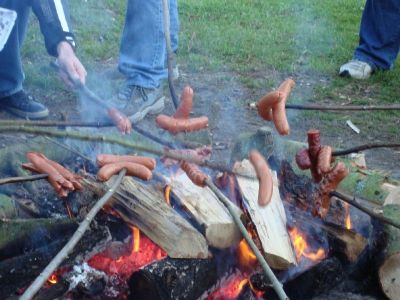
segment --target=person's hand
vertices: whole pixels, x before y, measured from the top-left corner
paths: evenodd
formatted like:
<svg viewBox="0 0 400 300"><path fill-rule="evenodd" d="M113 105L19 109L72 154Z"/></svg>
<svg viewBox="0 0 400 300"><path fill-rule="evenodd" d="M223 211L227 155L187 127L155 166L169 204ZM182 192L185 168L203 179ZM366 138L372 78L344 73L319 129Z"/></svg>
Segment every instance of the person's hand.
<svg viewBox="0 0 400 300"><path fill-rule="evenodd" d="M81 84L85 84L86 77L87 73L86 70L80 61L76 56L73 49L69 43L63 41L58 44L57 50L58 54L57 60L59 67L59 74L60 76L66 84L72 87L76 87L76 82L80 82Z"/></svg>

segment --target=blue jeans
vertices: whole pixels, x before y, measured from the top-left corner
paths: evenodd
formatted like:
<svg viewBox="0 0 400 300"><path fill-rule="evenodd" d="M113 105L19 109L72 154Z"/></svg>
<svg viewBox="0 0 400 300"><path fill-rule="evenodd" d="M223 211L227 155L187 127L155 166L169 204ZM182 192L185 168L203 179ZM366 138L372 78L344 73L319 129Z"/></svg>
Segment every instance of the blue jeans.
<svg viewBox="0 0 400 300"><path fill-rule="evenodd" d="M163 9L162 0L128 0L128 3L124 28L120 48L119 71L127 77L128 84L140 86L146 88L158 88L163 80L167 78L166 57L166 46L163 27ZM178 47L178 42L179 22L178 15L177 0L169 0L171 44L173 50L176 51Z"/></svg>
<svg viewBox="0 0 400 300"><path fill-rule="evenodd" d="M28 23L28 19L30 11L30 7L27 0L0 0L0 6L17 12L17 19L10 35L2 51L0 51L0 98L2 98L14 94L22 89L22 84L25 78L22 68L22 65L20 51L22 44L24 40Z"/></svg>
<svg viewBox="0 0 400 300"><path fill-rule="evenodd" d="M354 58L369 63L373 69L380 69L387 70L393 67L393 65L397 57L400 47L400 0L367 0L363 13L360 29L360 40L359 45L355 51Z"/></svg>

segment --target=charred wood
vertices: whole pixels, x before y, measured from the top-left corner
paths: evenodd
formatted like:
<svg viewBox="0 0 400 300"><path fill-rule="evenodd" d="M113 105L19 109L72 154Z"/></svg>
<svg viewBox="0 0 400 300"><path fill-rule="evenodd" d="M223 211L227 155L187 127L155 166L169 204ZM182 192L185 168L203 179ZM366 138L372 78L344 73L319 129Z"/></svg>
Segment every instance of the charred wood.
<svg viewBox="0 0 400 300"><path fill-rule="evenodd" d="M341 282L345 277L344 269L340 261L336 258L332 257L324 260L310 269L296 277L291 279L284 284L284 289L291 300L301 299L310 299L330 290ZM257 274L250 277L251 283L255 289L262 290L268 287L268 283L262 274ZM265 299L278 299L272 289L266 289L264 296Z"/></svg>
<svg viewBox="0 0 400 300"><path fill-rule="evenodd" d="M0 261L0 280L1 284L0 293L0 298L5 299L15 293L18 289L27 287L28 284L35 279L52 259L69 240L69 236L65 236L59 233L58 239L42 247L33 250L24 254ZM111 239L108 229L104 227L99 227L85 233L84 237L78 244L74 250L63 263L62 267L67 267L71 266L77 262L81 262L89 258L96 253L104 250L106 242Z"/></svg>
<svg viewBox="0 0 400 300"><path fill-rule="evenodd" d="M166 258L146 266L137 272L133 273L128 283L130 291L129 300L141 299L154 300L182 300L197 299L206 291L216 284L218 278L217 269L217 265L214 259L180 259Z"/></svg>
<svg viewBox="0 0 400 300"><path fill-rule="evenodd" d="M61 236L71 235L77 227L77 223L76 220L66 219L17 219L15 220L0 220L0 260L2 260L16 256L22 255L22 254L36 249L57 239Z"/></svg>

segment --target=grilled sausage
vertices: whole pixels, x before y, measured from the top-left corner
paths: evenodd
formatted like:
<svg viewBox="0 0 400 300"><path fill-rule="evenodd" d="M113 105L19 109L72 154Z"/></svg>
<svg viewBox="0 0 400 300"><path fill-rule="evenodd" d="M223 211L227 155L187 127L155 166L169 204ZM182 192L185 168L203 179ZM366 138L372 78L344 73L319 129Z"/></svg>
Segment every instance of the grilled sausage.
<svg viewBox="0 0 400 300"><path fill-rule="evenodd" d="M109 180L112 176L118 174L123 168L127 169L126 175L130 176L134 176L139 178L143 180L149 180L152 178L152 174L151 170L144 166L140 164L132 162L122 161L114 163L110 164L107 164L101 167L97 174L97 179L103 182Z"/></svg>
<svg viewBox="0 0 400 300"><path fill-rule="evenodd" d="M191 181L195 184L201 187L203 187L206 185L206 181L208 177L206 174L201 171L197 165L183 161L182 161L180 165L181 169L185 172Z"/></svg>
<svg viewBox="0 0 400 300"><path fill-rule="evenodd" d="M146 167L151 170L154 170L156 166L156 160L152 158L148 157L131 155L122 155L104 154L101 154L97 155L96 160L97 165L101 167L107 164L113 164L117 162L121 162L124 161L136 163L140 164Z"/></svg>
<svg viewBox="0 0 400 300"><path fill-rule="evenodd" d="M208 127L208 118L204 116L196 118L184 119L176 119L172 117L165 115L157 115L156 122L157 126L168 131L173 134L176 134L180 132L190 132L199 130Z"/></svg>
<svg viewBox="0 0 400 300"><path fill-rule="evenodd" d="M273 189L273 184L272 175L267 163L262 155L258 151L254 150L249 153L249 159L253 166L255 170L257 177L259 181L259 185L258 202L260 206L265 206L271 201Z"/></svg>
<svg viewBox="0 0 400 300"><path fill-rule="evenodd" d="M339 162L330 172L328 172L320 184L318 197L317 195L316 200L316 205L315 207L317 212L321 217L325 216L330 206L330 193L336 190L340 183L349 173L349 171L343 162Z"/></svg>
<svg viewBox="0 0 400 300"><path fill-rule="evenodd" d="M60 197L66 197L69 191L73 191L75 189L73 184L64 178L53 166L48 163L46 159L45 159L35 152L28 152L26 155L27 159L31 162L34 168L39 172L43 174L48 174L48 179L47 179L53 188Z"/></svg>
<svg viewBox="0 0 400 300"><path fill-rule="evenodd" d="M299 151L298 151L295 158L297 165L301 170L305 170L310 168L311 167L311 163L310 156L308 150L309 149L303 149Z"/></svg>
<svg viewBox="0 0 400 300"><path fill-rule="evenodd" d="M272 121L273 117L273 109L278 102L280 101L281 97L281 93L278 91L272 91L265 95L258 101L256 107L257 105L258 114L264 119L268 121Z"/></svg>
<svg viewBox="0 0 400 300"><path fill-rule="evenodd" d="M292 79L287 79L282 83L278 89L280 93L280 100L275 106L273 110L273 120L276 128L280 135L288 135L290 130L289 124L287 119L285 106L288 98L293 87L294 87L295 83Z"/></svg>
<svg viewBox="0 0 400 300"><path fill-rule="evenodd" d="M177 119L188 119L193 107L193 91L191 87L190 86L186 86L183 90L181 96L181 101L173 117Z"/></svg>
<svg viewBox="0 0 400 300"><path fill-rule="evenodd" d="M318 173L323 175L329 172L331 168L332 152L332 148L329 146L322 146L318 154L318 158L317 167Z"/></svg>

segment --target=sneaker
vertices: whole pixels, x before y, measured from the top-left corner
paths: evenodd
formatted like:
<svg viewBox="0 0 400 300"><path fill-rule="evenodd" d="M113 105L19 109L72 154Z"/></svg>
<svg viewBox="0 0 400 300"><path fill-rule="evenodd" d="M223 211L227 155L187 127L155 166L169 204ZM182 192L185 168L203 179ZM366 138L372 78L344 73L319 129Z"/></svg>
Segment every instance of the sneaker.
<svg viewBox="0 0 400 300"><path fill-rule="evenodd" d="M0 99L0 107L8 111L13 114L26 119L41 119L46 118L49 114L48 109L42 104L34 100L33 97L27 94L22 90L14 94Z"/></svg>
<svg viewBox="0 0 400 300"><path fill-rule="evenodd" d="M156 114L161 112L164 108L164 99L162 87L154 89L149 89L138 86L132 85L125 83L121 88L118 95L119 101L118 108L128 116L132 122L136 122L141 120L148 114Z"/></svg>
<svg viewBox="0 0 400 300"><path fill-rule="evenodd" d="M349 77L357 79L365 79L369 78L372 72L373 71L371 66L367 63L359 60L351 60L351 61L341 66L339 71L339 75L343 77Z"/></svg>

